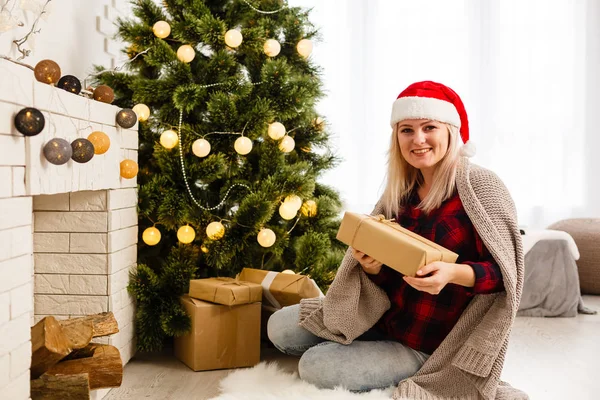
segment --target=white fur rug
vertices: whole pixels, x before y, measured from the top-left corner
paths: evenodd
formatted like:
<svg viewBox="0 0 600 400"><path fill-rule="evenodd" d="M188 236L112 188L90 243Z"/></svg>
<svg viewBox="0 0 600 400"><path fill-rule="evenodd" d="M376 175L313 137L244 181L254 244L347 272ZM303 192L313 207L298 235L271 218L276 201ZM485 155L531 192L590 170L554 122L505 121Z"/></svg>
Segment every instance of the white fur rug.
<svg viewBox="0 0 600 400"><path fill-rule="evenodd" d="M231 373L220 382L221 394L210 400L390 400L394 388L389 388L384 391L376 390L366 393L353 393L342 388L330 389L321 389L299 379L297 373L288 373L281 370L276 362L268 363L262 362L253 368L237 370Z"/></svg>

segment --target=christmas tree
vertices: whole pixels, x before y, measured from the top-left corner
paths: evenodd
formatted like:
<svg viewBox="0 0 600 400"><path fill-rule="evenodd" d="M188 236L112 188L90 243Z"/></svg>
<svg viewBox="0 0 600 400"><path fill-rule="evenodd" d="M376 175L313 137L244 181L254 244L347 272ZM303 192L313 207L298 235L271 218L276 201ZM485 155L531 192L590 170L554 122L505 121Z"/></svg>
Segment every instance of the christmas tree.
<svg viewBox="0 0 600 400"><path fill-rule="evenodd" d="M159 350L167 338L187 332L190 327L189 319L179 304L179 297L187 292L190 279L214 276L234 276L245 267L282 271L287 269L312 277L325 292L343 256L344 246L336 240L341 202L335 189L316 182L320 175L337 164L338 158L329 150L327 126L315 110L315 103L323 96L318 68L309 57L317 31L309 20L309 10L290 6L282 0L164 0L160 6L151 0L133 1L134 19L118 20L120 39L127 44L128 71L98 74L98 81L114 89L116 97L114 103L124 108L133 108L139 118L139 220L140 232L138 268L130 277L129 291L136 297L138 347L143 350Z"/></svg>

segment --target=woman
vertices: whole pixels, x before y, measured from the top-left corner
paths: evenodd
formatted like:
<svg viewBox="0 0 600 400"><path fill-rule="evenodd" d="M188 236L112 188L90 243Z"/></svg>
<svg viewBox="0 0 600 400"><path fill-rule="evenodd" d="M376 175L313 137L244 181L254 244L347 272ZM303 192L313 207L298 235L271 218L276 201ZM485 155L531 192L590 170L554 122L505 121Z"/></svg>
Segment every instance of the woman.
<svg viewBox="0 0 600 400"><path fill-rule="evenodd" d="M422 268L415 277L404 276L367 255L350 248L325 298L303 300L300 305L285 308L273 314L268 323L269 338L284 353L300 355L299 372L302 379L321 387L343 386L358 391L398 385L393 398L427 399L448 398L473 399L528 398L525 394L499 381L510 331L519 303L523 277L523 256L515 209L509 193L494 173L469 163L467 157L471 153L467 115L460 97L451 89L439 83L426 81L412 84L401 93L393 105L391 123L393 129L388 163L387 186L372 215L383 214L395 218L399 224L459 254L457 263L434 262Z"/></svg>

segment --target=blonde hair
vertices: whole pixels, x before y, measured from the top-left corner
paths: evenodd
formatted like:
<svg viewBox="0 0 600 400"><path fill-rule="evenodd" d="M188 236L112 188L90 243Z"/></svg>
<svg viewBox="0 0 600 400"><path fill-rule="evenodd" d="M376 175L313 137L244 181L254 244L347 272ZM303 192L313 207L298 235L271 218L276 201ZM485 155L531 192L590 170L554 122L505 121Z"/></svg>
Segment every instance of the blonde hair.
<svg viewBox="0 0 600 400"><path fill-rule="evenodd" d="M387 218L392 218L400 214L409 198L412 190L418 188L424 181L421 171L408 163L402 155L397 137L399 124L395 124L392 133L390 147L388 153L388 170L386 176L386 184L382 199L385 214ZM427 214L440 207L442 203L454 194L456 187L456 170L458 163L460 147L459 143L460 137L458 128L449 124L443 124L447 127L449 135L448 148L446 154L436 165L430 190L426 198L417 206Z"/></svg>

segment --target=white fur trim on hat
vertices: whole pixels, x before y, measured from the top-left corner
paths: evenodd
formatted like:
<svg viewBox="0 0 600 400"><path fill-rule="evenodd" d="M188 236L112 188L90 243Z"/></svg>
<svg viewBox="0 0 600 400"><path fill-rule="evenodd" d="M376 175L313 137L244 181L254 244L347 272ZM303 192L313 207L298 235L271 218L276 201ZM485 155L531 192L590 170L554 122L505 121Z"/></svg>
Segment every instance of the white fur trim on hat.
<svg viewBox="0 0 600 400"><path fill-rule="evenodd" d="M429 119L451 124L459 128L461 127L460 116L454 105L450 102L434 98L426 97L414 97L402 97L397 99L393 104L391 119L391 124L392 128L400 121L407 119Z"/></svg>
<svg viewBox="0 0 600 400"><path fill-rule="evenodd" d="M469 139L460 149L460 155L470 158L473 157L476 153L476 147L473 142Z"/></svg>

